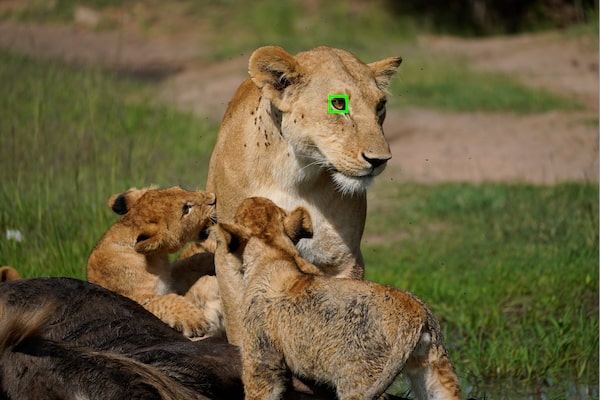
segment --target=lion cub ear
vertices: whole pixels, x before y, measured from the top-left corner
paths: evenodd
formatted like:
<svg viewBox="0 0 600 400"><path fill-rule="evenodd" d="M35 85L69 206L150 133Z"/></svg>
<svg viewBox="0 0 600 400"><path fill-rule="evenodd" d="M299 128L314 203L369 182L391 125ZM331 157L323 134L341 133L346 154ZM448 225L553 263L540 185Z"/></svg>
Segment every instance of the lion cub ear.
<svg viewBox="0 0 600 400"><path fill-rule="evenodd" d="M159 223L154 222L150 223L146 223L142 226L138 235L136 239L135 249L138 253L145 254L149 254L157 251L160 247L164 245L162 236L160 233L161 229Z"/></svg>
<svg viewBox="0 0 600 400"><path fill-rule="evenodd" d="M385 91L389 86L391 78L396 72L402 61L402 57L391 57L383 60L378 61L368 64L368 65L374 74L377 85L380 89Z"/></svg>
<svg viewBox="0 0 600 400"><path fill-rule="evenodd" d="M129 188L126 192L114 194L109 197L108 204L111 209L118 215L123 215L127 213L139 198L149 190L155 187L149 187L147 188L138 189L136 188Z"/></svg>
<svg viewBox="0 0 600 400"><path fill-rule="evenodd" d="M9 266L4 266L0 267L0 283L19 279L20 277L19 273L13 268Z"/></svg>
<svg viewBox="0 0 600 400"><path fill-rule="evenodd" d="M217 238L217 244L219 247L225 245L229 253L234 253L244 244L250 239L251 233L249 229L241 225L225 223L218 223L216 228Z"/></svg>
<svg viewBox="0 0 600 400"><path fill-rule="evenodd" d="M265 46L254 51L249 60L249 74L252 80L268 97L273 102L275 106L281 109L282 105L280 101L283 91L289 86L298 82L301 76L299 65L295 57L285 51L283 48L275 46Z"/></svg>
<svg viewBox="0 0 600 400"><path fill-rule="evenodd" d="M295 245L300 239L307 238L312 238L313 234L313 230L312 221L309 213L304 207L298 207L288 214L284 221L284 228L286 233Z"/></svg>

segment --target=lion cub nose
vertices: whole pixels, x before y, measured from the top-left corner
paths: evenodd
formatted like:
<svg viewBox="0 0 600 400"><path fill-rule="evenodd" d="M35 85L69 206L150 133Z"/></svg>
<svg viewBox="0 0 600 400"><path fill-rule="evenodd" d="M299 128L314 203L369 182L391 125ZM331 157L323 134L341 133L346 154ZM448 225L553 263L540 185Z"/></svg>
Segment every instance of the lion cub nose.
<svg viewBox="0 0 600 400"><path fill-rule="evenodd" d="M374 169L386 163L391 157L391 155L372 156L368 155L363 152L362 156Z"/></svg>

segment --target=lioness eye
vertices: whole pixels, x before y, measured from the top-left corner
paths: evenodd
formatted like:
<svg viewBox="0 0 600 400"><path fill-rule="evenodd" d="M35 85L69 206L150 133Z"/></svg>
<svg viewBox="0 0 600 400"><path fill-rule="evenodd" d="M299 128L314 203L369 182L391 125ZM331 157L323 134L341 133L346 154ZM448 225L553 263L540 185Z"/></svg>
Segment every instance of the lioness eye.
<svg viewBox="0 0 600 400"><path fill-rule="evenodd" d="M190 211L192 207L193 206L189 204L185 204L182 209L182 213L183 215L187 215Z"/></svg>
<svg viewBox="0 0 600 400"><path fill-rule="evenodd" d="M331 104L335 109L340 110L344 110L346 107L346 103L344 98L334 98L331 100Z"/></svg>

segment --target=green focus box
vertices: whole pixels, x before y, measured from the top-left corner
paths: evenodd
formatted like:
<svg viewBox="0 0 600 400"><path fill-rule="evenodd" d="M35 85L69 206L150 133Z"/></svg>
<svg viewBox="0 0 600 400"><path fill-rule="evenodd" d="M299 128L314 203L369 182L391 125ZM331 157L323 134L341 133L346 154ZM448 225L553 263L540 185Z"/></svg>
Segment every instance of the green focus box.
<svg viewBox="0 0 600 400"><path fill-rule="evenodd" d="M328 113L335 114L349 114L349 98L347 94L328 94Z"/></svg>

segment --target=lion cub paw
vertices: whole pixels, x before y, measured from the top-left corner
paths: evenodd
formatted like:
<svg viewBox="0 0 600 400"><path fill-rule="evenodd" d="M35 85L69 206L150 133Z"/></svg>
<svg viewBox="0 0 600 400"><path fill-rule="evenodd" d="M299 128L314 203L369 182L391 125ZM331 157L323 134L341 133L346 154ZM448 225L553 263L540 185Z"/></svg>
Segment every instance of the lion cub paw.
<svg viewBox="0 0 600 400"><path fill-rule="evenodd" d="M175 294L166 294L155 298L145 305L145 308L157 316L164 322L173 328L181 332L186 336L191 338L204 336L210 333L211 324L207 320L203 312L185 297Z"/></svg>
<svg viewBox="0 0 600 400"><path fill-rule="evenodd" d="M219 291L218 282L215 276L205 275L198 280L186 293L185 297L202 310L205 319L209 325L207 335L225 337L225 328L223 311L221 299Z"/></svg>

